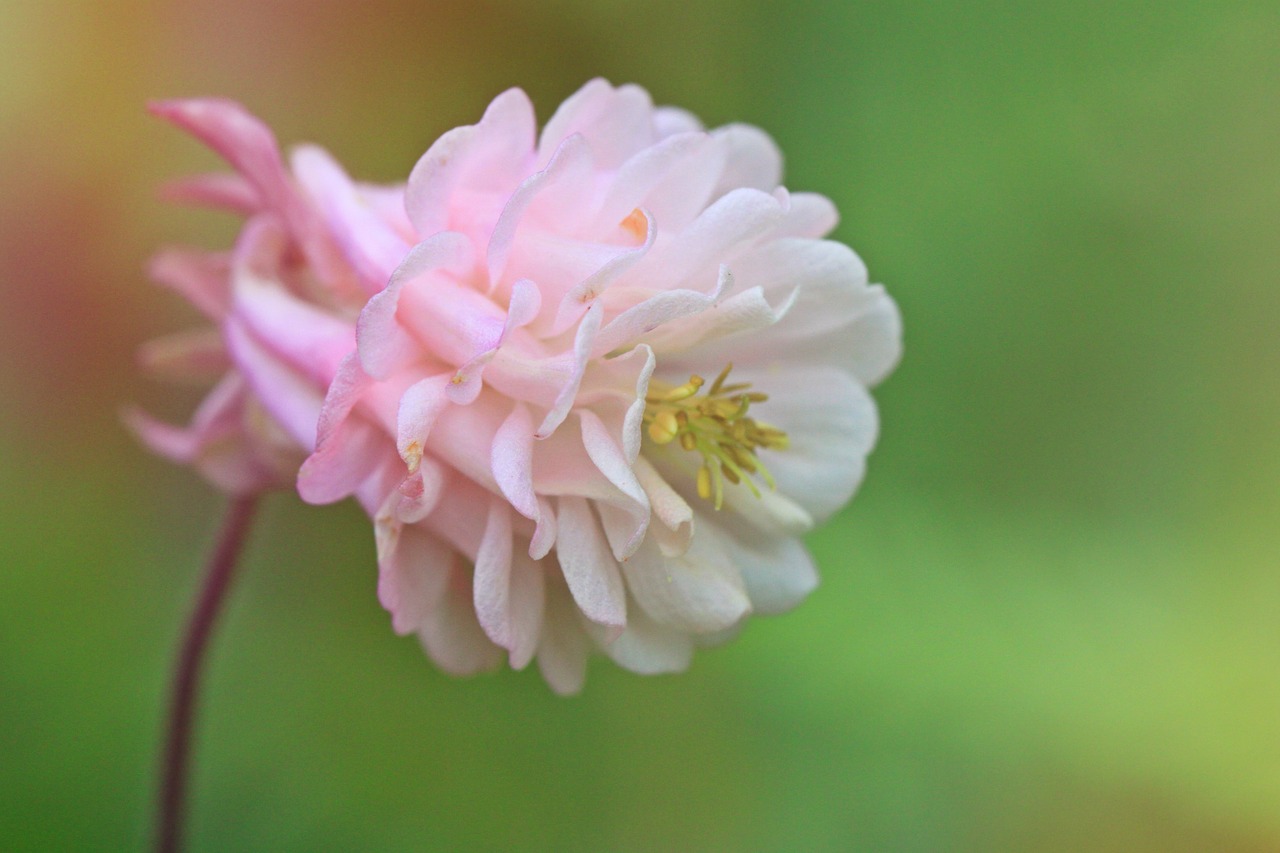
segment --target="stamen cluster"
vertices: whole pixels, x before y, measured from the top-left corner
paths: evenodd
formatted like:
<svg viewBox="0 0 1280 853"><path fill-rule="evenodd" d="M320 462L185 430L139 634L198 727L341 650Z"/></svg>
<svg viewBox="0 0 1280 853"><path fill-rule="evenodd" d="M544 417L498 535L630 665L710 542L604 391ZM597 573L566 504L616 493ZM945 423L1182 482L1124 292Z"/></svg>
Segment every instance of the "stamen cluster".
<svg viewBox="0 0 1280 853"><path fill-rule="evenodd" d="M786 450L790 441L784 431L746 416L751 404L768 401L766 393L750 391L751 383L724 384L733 368L731 362L721 371L704 395L698 395L706 381L695 373L681 386L671 387L657 380L650 381L644 418L649 438L659 446L677 441L684 450L698 452L703 460L697 472L697 492L705 500L711 500L718 511L723 505L723 480L736 485L743 482L757 499L762 495L750 475L759 475L771 490L776 490L776 481L755 453L759 449Z"/></svg>

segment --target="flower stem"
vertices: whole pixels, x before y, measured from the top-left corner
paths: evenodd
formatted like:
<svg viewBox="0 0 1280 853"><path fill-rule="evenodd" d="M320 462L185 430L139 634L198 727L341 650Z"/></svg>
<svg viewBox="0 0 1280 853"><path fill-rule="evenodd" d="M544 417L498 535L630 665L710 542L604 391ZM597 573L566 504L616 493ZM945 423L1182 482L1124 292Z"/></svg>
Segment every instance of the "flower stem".
<svg viewBox="0 0 1280 853"><path fill-rule="evenodd" d="M193 722L199 678L205 650L228 589L254 514L257 498L241 496L233 499L228 509L214 549L206 565L202 589L187 626L176 668L169 705L169 715L161 773L155 849L160 853L175 853L180 850Z"/></svg>

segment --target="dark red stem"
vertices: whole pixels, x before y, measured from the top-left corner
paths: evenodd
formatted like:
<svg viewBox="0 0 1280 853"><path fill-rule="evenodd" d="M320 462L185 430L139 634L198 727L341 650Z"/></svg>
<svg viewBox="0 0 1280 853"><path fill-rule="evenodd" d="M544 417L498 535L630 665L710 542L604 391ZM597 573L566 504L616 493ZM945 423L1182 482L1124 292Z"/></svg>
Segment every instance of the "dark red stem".
<svg viewBox="0 0 1280 853"><path fill-rule="evenodd" d="M236 497L229 506L214 550L206 564L203 586L187 627L177 664L169 705L169 716L164 750L158 807L156 845L157 853L177 853L181 848L182 832L193 724L199 680L205 650L228 590L254 514L257 500L253 497Z"/></svg>

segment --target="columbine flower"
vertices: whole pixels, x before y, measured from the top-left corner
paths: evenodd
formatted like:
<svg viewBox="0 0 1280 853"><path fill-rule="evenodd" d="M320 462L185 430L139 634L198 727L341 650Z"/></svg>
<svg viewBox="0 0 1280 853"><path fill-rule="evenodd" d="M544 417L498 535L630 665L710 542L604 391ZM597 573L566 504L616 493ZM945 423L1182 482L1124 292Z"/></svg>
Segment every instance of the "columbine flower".
<svg viewBox="0 0 1280 853"><path fill-rule="evenodd" d="M899 358L900 320L895 306L848 247L821 239L837 222L830 201L780 187L780 155L765 133L742 125L706 132L687 112L654 108L644 90L592 81L562 105L538 137L531 103L518 89L495 98L479 124L447 132L418 162L404 191L404 216L388 209L387 196L353 184L324 154L309 148L294 159L294 169L347 268L373 295L357 319L356 350L336 365L337 346L319 343L304 288L255 278L236 315L273 359L232 353L258 400L284 425L298 413L270 409L273 393L293 400L295 376L278 376L281 357L312 380L331 378L311 453L297 479L303 499L320 504L355 493L374 518L380 569L379 592L398 632L419 634L429 654L448 672L473 672L507 659L518 669L534 659L557 692L578 690L592 646L637 673L680 671L698 643L722 638L750 614L785 611L813 589L818 576L799 538L851 498L877 433L876 409L865 389L882 379Z"/></svg>
<svg viewBox="0 0 1280 853"><path fill-rule="evenodd" d="M563 105L536 140L533 108L518 89L497 97L478 125L451 130L426 153L403 188L355 184L323 150L300 147L286 170L270 132L236 105L219 101L166 102L155 110L208 143L236 167L237 176L201 176L172 186L173 198L235 210L248 218L230 254L175 250L157 257L152 272L203 310L218 328L153 343L144 356L153 367L226 373L185 430L133 415L134 426L155 450L195 466L227 492L252 493L296 477L305 500L326 503L354 493L375 521L382 599L398 632L419 634L429 654L448 672L474 672L507 659L518 668L536 658L548 682L561 693L579 689L592 646L638 673L684 669L695 644L724 638L750 613L778 613L804 598L817 579L799 538L851 497L876 434L876 410L865 390L892 369L900 350L897 309L847 247L820 239L836 222L828 200L780 188L780 154L762 131L737 125L706 133L687 112L653 108L644 90L592 81Z"/></svg>

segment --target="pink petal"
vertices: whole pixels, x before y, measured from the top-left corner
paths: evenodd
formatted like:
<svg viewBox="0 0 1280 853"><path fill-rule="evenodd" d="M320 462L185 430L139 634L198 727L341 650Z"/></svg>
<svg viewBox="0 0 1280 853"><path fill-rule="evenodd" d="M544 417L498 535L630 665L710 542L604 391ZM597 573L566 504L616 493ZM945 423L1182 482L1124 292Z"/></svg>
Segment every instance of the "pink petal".
<svg viewBox="0 0 1280 853"><path fill-rule="evenodd" d="M231 364L221 337L216 329L211 327L175 333L144 343L138 354L139 365L149 373L171 379L203 381L215 380L225 373Z"/></svg>
<svg viewBox="0 0 1280 853"><path fill-rule="evenodd" d="M392 371L414 359L419 351L419 346L397 321L396 314L402 288L408 282L428 271L438 269L450 270L469 265L471 261L471 246L465 235L444 231L427 239L413 248L395 272L384 290L371 298L361 314L357 326L357 339L362 365L369 375L378 379L386 378Z"/></svg>
<svg viewBox="0 0 1280 853"><path fill-rule="evenodd" d="M259 192L241 175L226 173L210 173L169 181L162 186L159 195L165 201L182 204L206 206L244 215L249 215L261 209L263 205Z"/></svg>
<svg viewBox="0 0 1280 853"><path fill-rule="evenodd" d="M224 325L224 335L228 350L240 371L252 389L255 397L305 453L315 447L316 427L323 401L318 383L300 372L259 341L255 335L242 323L233 318Z"/></svg>
<svg viewBox="0 0 1280 853"><path fill-rule="evenodd" d="M380 463L385 460L388 449L387 437L377 428L358 419L348 419L339 426L327 442L308 457L298 472L297 487L300 496L306 503L325 504L336 502L356 492L360 485L377 471Z"/></svg>
<svg viewBox="0 0 1280 853"><path fill-rule="evenodd" d="M605 80L595 78L564 101L546 125L540 138L538 153L539 162L544 162L561 141L578 132L585 137L602 168L614 169L636 151L655 142L652 120L653 106L646 91L636 86L626 85L615 89Z"/></svg>
<svg viewBox="0 0 1280 853"><path fill-rule="evenodd" d="M397 450L411 472L415 471L427 445L427 438L438 417L449 403L445 390L450 381L449 375L437 375L419 381L409 388L401 398L397 424Z"/></svg>
<svg viewBox="0 0 1280 853"><path fill-rule="evenodd" d="M498 203L525 174L531 161L534 130L533 109L526 95L518 89L510 89L493 100L478 125L455 128L439 138L413 168L406 190L405 209L418 234L424 238L451 227L449 201L457 187L464 186L490 190Z"/></svg>
<svg viewBox="0 0 1280 853"><path fill-rule="evenodd" d="M456 559L452 551L441 540L420 528L409 524L401 530L393 552L379 562L378 597L383 606L391 613L393 629L399 634L414 633L421 628L428 613L436 608L445 591L451 563Z"/></svg>
<svg viewBox="0 0 1280 853"><path fill-rule="evenodd" d="M575 176L579 179L590 174L590 153L582 139L575 136L564 140L546 167L525 179L506 202L494 227L488 245L486 258L491 290L496 286L501 277L526 212L539 194L551 190L559 183L573 180Z"/></svg>
<svg viewBox="0 0 1280 853"><path fill-rule="evenodd" d="M152 257L148 270L152 279L178 292L209 318L219 320L224 316L230 306L230 256L225 253L215 253L192 249L169 248Z"/></svg>
<svg viewBox="0 0 1280 853"><path fill-rule="evenodd" d="M360 190L326 151L314 146L304 146L294 151L292 162L295 175L321 212L331 235L360 278L368 294L376 294L385 287L389 278L405 258L411 246L389 224L380 217L363 197Z"/></svg>
<svg viewBox="0 0 1280 853"><path fill-rule="evenodd" d="M723 261L733 248L764 234L780 220L783 214L782 207L774 197L758 190L743 188L733 190L717 200L668 243L657 247L650 254L651 262L640 268L649 277L656 276L674 286L679 286L689 278Z"/></svg>
<svg viewBox="0 0 1280 853"><path fill-rule="evenodd" d="M712 131L712 138L726 150L725 167L713 196L718 196L737 188L745 187L770 192L778 186L782 175L782 155L774 141L763 131L753 126L738 124L731 124Z"/></svg>
<svg viewBox="0 0 1280 853"><path fill-rule="evenodd" d="M474 607L470 575L455 558L449 572L449 578L444 594L435 608L426 615L419 636L426 651L441 669L452 675L468 675L493 668L501 664L502 650L490 641L479 624Z"/></svg>
<svg viewBox="0 0 1280 853"><path fill-rule="evenodd" d="M190 132L224 158L253 184L267 207L284 210L290 193L275 137L267 127L236 102L220 99L192 99L154 102L149 105L151 112Z"/></svg>
<svg viewBox="0 0 1280 853"><path fill-rule="evenodd" d="M619 251L597 270L566 293L559 305L551 334L556 334L569 328L583 315L594 302L615 280L641 260L650 249L656 237L653 221L647 212L641 211L645 217L646 227L646 237L640 245Z"/></svg>

